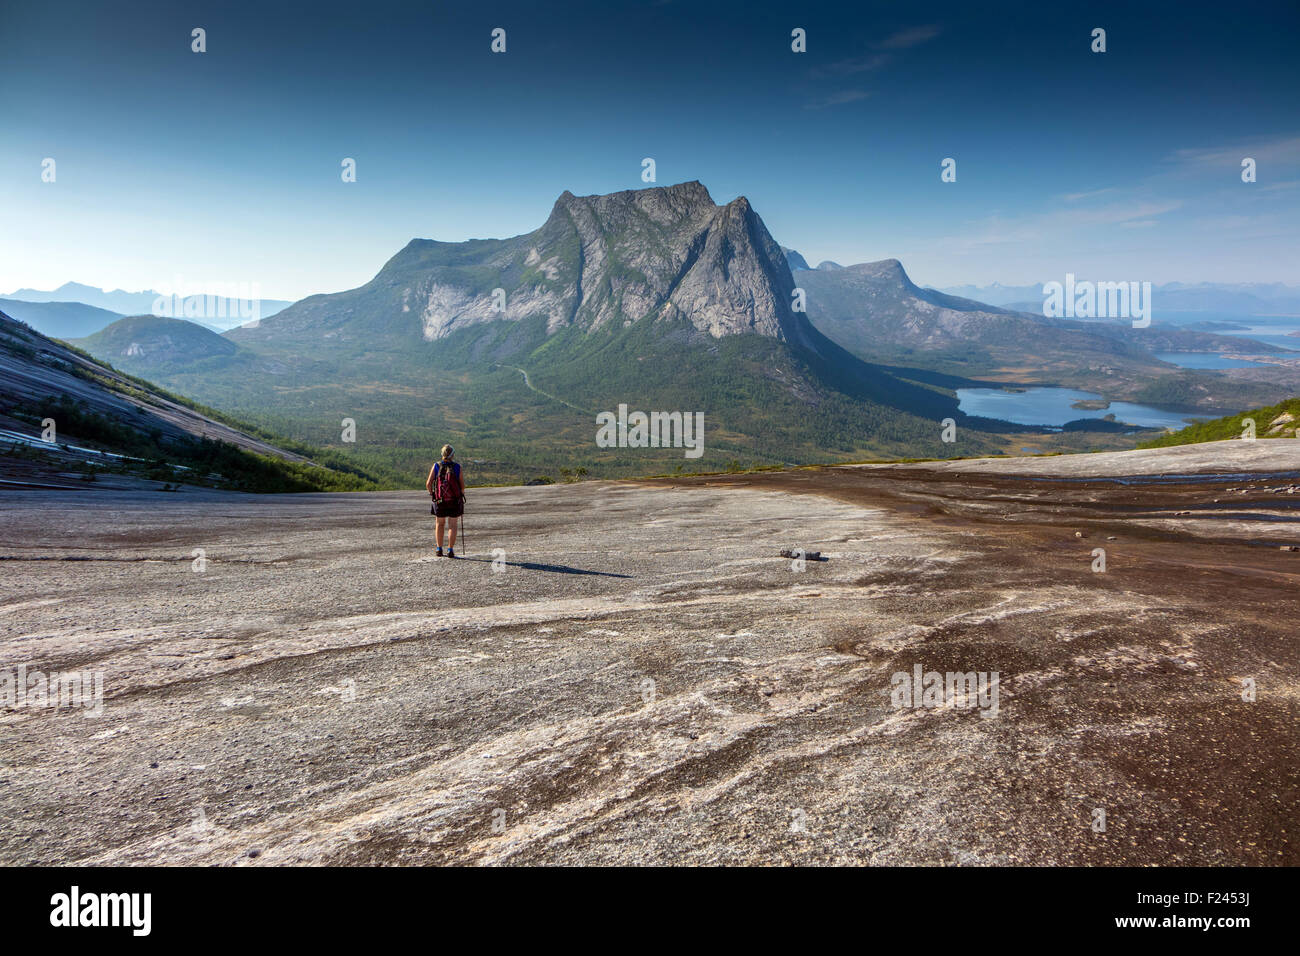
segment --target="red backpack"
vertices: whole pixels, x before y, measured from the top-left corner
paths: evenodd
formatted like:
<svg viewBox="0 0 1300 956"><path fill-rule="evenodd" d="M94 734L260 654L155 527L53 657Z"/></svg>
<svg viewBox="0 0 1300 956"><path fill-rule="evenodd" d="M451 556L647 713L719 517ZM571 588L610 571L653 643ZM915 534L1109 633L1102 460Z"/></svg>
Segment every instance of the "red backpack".
<svg viewBox="0 0 1300 956"><path fill-rule="evenodd" d="M438 501L456 501L463 497L463 488L460 477L460 467L458 463L450 462L451 468L445 467L448 463L439 461L435 466L434 496Z"/></svg>

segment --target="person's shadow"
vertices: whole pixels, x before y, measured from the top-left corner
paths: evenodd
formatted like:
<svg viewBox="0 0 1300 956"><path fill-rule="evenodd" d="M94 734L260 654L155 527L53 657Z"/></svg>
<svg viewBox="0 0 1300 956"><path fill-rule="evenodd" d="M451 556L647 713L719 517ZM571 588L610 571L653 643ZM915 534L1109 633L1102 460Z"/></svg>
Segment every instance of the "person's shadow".
<svg viewBox="0 0 1300 956"><path fill-rule="evenodd" d="M618 578L631 578L631 575L596 571L561 565L544 564L533 562L514 562L504 561L506 566L551 573L581 575L604 576ZM495 563L495 559L461 557L456 560L472 561L482 563Z"/></svg>

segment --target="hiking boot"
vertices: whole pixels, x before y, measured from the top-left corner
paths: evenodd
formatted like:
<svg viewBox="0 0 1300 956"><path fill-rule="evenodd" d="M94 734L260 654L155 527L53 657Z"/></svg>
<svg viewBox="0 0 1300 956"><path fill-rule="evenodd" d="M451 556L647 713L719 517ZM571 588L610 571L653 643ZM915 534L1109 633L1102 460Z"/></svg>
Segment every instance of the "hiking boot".
<svg viewBox="0 0 1300 956"><path fill-rule="evenodd" d="M440 556L439 557L443 556L443 549L439 546L436 551L436 556Z"/></svg>
<svg viewBox="0 0 1300 956"><path fill-rule="evenodd" d="M456 556L453 548L448 548L447 555L448 558L455 558Z"/></svg>

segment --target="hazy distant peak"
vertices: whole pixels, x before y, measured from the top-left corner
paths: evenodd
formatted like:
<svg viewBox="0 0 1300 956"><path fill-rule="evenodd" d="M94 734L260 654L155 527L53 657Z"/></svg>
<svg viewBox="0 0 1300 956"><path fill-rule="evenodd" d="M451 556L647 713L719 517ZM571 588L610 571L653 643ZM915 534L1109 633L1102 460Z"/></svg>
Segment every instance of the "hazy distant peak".
<svg viewBox="0 0 1300 956"><path fill-rule="evenodd" d="M892 272L905 274L901 261L895 258L888 258L880 260L855 264L846 268L865 272L880 273ZM844 268L846 267L834 266L836 268Z"/></svg>
<svg viewBox="0 0 1300 956"><path fill-rule="evenodd" d="M159 298L170 298L156 291L148 290L131 292L118 288L109 291L69 280L51 292L25 288L17 290L10 298L28 303L43 303L87 306L113 313L118 316L148 314L154 311ZM200 292L184 296L186 304L191 300L201 300L199 304L200 319L206 314L214 325L228 326L239 321L227 322L224 315L233 315L233 296L221 316L213 316L208 312L207 299L228 299L228 293ZM289 301L259 298L260 317L270 317L289 305ZM88 334L105 326L106 322L100 322L93 328L80 330L77 334ZM70 334L66 329L61 334ZM178 311L186 311L182 306Z"/></svg>
<svg viewBox="0 0 1300 956"><path fill-rule="evenodd" d="M785 255L789 266L791 270L808 270L811 268L804 257L798 251L786 247L782 247L782 251Z"/></svg>
<svg viewBox="0 0 1300 956"><path fill-rule="evenodd" d="M907 274L900 260L893 258L857 264L845 268L849 271L896 281L910 289L916 288Z"/></svg>

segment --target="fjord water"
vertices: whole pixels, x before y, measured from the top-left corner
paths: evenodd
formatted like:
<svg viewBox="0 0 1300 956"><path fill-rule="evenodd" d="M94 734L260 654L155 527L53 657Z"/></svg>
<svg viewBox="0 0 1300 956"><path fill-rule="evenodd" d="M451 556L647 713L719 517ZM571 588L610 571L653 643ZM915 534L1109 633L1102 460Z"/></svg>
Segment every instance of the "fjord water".
<svg viewBox="0 0 1300 956"><path fill-rule="evenodd" d="M1300 351L1300 337L1290 334L1300 330L1300 316L1288 315L1241 315L1222 313L1192 313L1182 312L1159 316L1159 322L1178 327L1195 326L1206 321L1229 323L1239 327L1214 330L1216 334L1247 339L1294 351ZM1190 368L1215 368L1240 366L1207 366L1183 365ZM1243 351L1249 351L1249 343L1243 343ZM1156 357L1164 358L1163 354Z"/></svg>
<svg viewBox="0 0 1300 956"><path fill-rule="evenodd" d="M1273 345L1293 351L1300 351L1300 337L1289 334L1300 330L1300 318L1292 317L1268 317L1254 316L1243 319L1242 324L1250 324L1248 329L1226 331L1222 334L1238 336Z"/></svg>
<svg viewBox="0 0 1300 956"><path fill-rule="evenodd" d="M1184 427L1189 413L1163 410L1150 406L1126 402L1111 402L1108 408L1099 410L1073 408L1072 403L1085 400L1098 400L1101 396L1080 390L1058 387L1026 387L1023 391L1006 391L996 388L963 388L956 391L960 410L966 414L1004 420L1018 424L1057 427L1078 419L1100 419L1113 413L1117 421L1140 426L1178 428Z"/></svg>
<svg viewBox="0 0 1300 956"><path fill-rule="evenodd" d="M1017 424L1058 428L1071 421L1082 419L1100 419L1113 414L1118 422L1149 427L1182 428L1192 419L1214 417L1126 402L1113 402L1105 409L1082 409L1071 407L1076 401L1100 399L1098 395L1070 388L1043 386L1026 388L1020 391L1007 391L997 388L966 388L957 390L960 410L968 414L1004 420ZM1215 329L1216 334L1266 343L1295 352L1300 350L1300 337L1289 334L1300 329L1300 316L1243 316L1202 313L1171 313L1162 317L1163 322L1180 327L1199 325L1211 321L1236 324L1239 328ZM1214 370L1266 366L1270 363L1233 358L1213 352L1156 352L1154 358L1188 369ZM1242 342L1241 351L1250 354L1250 343Z"/></svg>
<svg viewBox="0 0 1300 956"><path fill-rule="evenodd" d="M1262 367L1268 363L1232 358L1213 353L1177 352L1159 352L1154 354L1155 358L1178 366L1182 368L1211 370L1247 367Z"/></svg>

